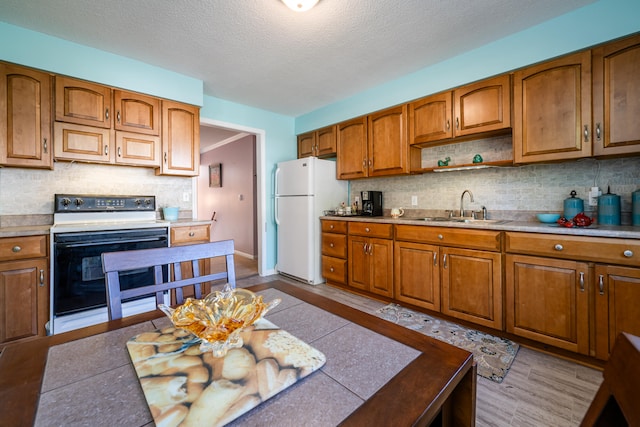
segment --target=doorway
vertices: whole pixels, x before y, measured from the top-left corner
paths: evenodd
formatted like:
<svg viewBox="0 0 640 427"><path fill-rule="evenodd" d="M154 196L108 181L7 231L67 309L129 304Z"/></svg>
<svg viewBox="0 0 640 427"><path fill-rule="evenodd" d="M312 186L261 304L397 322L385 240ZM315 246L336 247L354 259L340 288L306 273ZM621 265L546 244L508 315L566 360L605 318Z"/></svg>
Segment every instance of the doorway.
<svg viewBox="0 0 640 427"><path fill-rule="evenodd" d="M266 275L266 226L259 226L265 222L266 214L266 194L264 174L265 166L264 160L265 140L265 130L250 128L214 120L201 118L201 128L212 128L219 136L218 141L205 141L205 145L201 144L201 158L211 158L205 153L225 145L231 145L249 137L253 139L254 148L254 161L253 170L255 174L254 194L237 194L238 199L244 197L245 201L253 200L254 211L252 227L252 231L255 235L257 264L258 275ZM200 177L195 178L193 192L194 196L193 205L194 210L198 212L200 193L199 188L202 184L203 179L209 180L209 165L201 162ZM213 223L212 233L214 240L216 237L216 229L217 221ZM225 168L222 164L222 185L224 188L225 174ZM207 174L204 178L202 173ZM207 131L210 129L202 129Z"/></svg>

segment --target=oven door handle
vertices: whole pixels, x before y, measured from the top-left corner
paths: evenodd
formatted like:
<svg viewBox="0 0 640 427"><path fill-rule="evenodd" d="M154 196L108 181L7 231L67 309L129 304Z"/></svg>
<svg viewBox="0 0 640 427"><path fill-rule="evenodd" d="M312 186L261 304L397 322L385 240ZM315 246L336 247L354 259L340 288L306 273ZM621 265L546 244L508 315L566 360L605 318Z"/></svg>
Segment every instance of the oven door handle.
<svg viewBox="0 0 640 427"><path fill-rule="evenodd" d="M167 240L163 237L157 237L155 238L139 238L128 240L115 240L93 241L88 242L68 243L56 243L55 246L62 249L66 248L83 247L113 244L130 243L149 242Z"/></svg>

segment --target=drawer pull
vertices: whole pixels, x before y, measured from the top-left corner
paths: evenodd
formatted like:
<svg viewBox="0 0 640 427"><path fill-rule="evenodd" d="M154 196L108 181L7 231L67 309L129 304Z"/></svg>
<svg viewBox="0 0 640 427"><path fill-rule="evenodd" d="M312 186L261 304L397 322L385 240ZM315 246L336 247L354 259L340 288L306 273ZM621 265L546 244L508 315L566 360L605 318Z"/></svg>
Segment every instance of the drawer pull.
<svg viewBox="0 0 640 427"><path fill-rule="evenodd" d="M334 229L334 225L332 223L329 227L330 229Z"/></svg>
<svg viewBox="0 0 640 427"><path fill-rule="evenodd" d="M42 268L39 273L39 281L40 281L39 285L40 287L44 287L44 271Z"/></svg>
<svg viewBox="0 0 640 427"><path fill-rule="evenodd" d="M599 293L600 295L604 295L604 279L603 275L599 275L599 284L598 282L599 289Z"/></svg>
<svg viewBox="0 0 640 427"><path fill-rule="evenodd" d="M334 272L334 267L330 267L330 272Z"/></svg>
<svg viewBox="0 0 640 427"><path fill-rule="evenodd" d="M366 232L370 232L370 228L368 227L366 227L365 230Z"/></svg>
<svg viewBox="0 0 640 427"><path fill-rule="evenodd" d="M334 243L330 243L329 246L332 248L334 248Z"/></svg>
<svg viewBox="0 0 640 427"><path fill-rule="evenodd" d="M634 257L633 256L633 251L629 250L625 250L623 253L624 256L628 258Z"/></svg>
<svg viewBox="0 0 640 427"><path fill-rule="evenodd" d="M444 238L445 237L441 234L438 234L438 239L443 240Z"/></svg>
<svg viewBox="0 0 640 427"><path fill-rule="evenodd" d="M16 253L21 251L23 249L19 246L17 245L12 248L12 252Z"/></svg>
<svg viewBox="0 0 640 427"><path fill-rule="evenodd" d="M195 235L196 234L192 231L190 232L189 233L189 237L194 237Z"/></svg>
<svg viewBox="0 0 640 427"><path fill-rule="evenodd" d="M579 275L579 281L580 291L583 292L584 292L585 289L584 284L584 272L580 272Z"/></svg>
<svg viewBox="0 0 640 427"><path fill-rule="evenodd" d="M560 244L556 244L554 247L554 249L558 251L562 251L564 249L562 245Z"/></svg>

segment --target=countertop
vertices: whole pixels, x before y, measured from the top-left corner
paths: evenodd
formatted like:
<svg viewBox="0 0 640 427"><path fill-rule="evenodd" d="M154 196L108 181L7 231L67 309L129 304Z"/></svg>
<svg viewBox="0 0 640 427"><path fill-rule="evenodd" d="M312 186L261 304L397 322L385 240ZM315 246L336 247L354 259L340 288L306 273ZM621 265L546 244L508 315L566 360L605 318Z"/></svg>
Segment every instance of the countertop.
<svg viewBox="0 0 640 427"><path fill-rule="evenodd" d="M579 227L569 228L561 226L557 224L546 224L538 222L514 221L505 220L504 222L492 223L472 223L437 221L426 221L420 218L401 218L357 216L322 216L321 219L378 223L383 223L440 227L475 229L537 233L568 235L636 239L640 239L640 227L636 226L620 226L600 225L596 224L588 227Z"/></svg>
<svg viewBox="0 0 640 427"><path fill-rule="evenodd" d="M9 237L15 237L39 235L48 235L52 226L51 223L47 225L30 225L24 226L0 227L0 238ZM212 220L202 220L180 219L176 221L159 221L159 223L168 222L170 227L185 226L190 226L207 224L211 224Z"/></svg>

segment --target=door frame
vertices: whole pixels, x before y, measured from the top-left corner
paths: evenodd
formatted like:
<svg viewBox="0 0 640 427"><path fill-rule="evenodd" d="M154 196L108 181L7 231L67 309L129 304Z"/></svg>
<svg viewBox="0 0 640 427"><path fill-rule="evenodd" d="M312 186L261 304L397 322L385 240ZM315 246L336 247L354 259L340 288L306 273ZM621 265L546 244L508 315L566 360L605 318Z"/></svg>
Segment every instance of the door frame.
<svg viewBox="0 0 640 427"><path fill-rule="evenodd" d="M267 238L266 233L267 227L266 222L266 187L264 171L266 170L265 155L265 130L235 124L201 117L199 125L211 127L219 127L255 135L256 155L256 190L258 194L256 196L257 205L256 210L256 221L255 225L257 232L258 275L262 276L267 275L266 256L266 250ZM198 177L194 177L192 182L194 195L192 209L197 213L197 183Z"/></svg>

